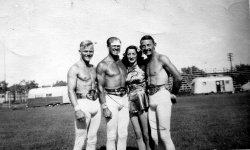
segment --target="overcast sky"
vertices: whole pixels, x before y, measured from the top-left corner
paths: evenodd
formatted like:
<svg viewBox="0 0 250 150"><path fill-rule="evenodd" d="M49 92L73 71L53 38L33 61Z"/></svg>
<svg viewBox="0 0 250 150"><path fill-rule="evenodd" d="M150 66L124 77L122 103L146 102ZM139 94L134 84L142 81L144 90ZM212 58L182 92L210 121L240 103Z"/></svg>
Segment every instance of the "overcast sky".
<svg viewBox="0 0 250 150"><path fill-rule="evenodd" d="M211 70L215 68L219 70L230 67L227 58L227 53L233 52L233 64L250 64L250 33L249 0L135 0L104 0L100 1L94 0L13 0L8 1L4 0L0 0L0 81L4 79L4 50L6 61L6 80L9 84L18 83L23 79L28 80L36 80L40 85L50 85L58 80L62 80L66 81L66 75L69 67L79 60L79 55L78 51L80 42L84 40L91 40L97 43L95 46L95 52L92 62L95 65L108 54L106 43L107 38L111 36L116 36L120 38L122 42L121 56L127 46L132 44L139 45L139 41L142 36L146 34L152 35L155 39L157 43L156 51L167 55L179 70L183 67L194 65L202 69Z"/></svg>

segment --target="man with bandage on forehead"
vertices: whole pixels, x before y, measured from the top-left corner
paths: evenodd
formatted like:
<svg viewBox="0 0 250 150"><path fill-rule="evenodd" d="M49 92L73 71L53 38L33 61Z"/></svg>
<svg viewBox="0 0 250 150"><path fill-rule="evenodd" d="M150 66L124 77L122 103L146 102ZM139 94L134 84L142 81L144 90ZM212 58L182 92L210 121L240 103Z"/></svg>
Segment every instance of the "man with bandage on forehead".
<svg viewBox="0 0 250 150"><path fill-rule="evenodd" d="M128 100L125 87L126 75L127 75L125 67L119 58L119 56L121 45L121 40L116 37L110 37L107 41L107 45L109 52L108 56L106 57L98 64L97 69L98 88L100 93L99 97L101 105L103 110L103 114L106 119L107 127L107 139L106 150L126 150L127 134L128 134L127 127L128 129L129 119ZM116 139L117 134L118 135L117 148L115 147Z"/></svg>

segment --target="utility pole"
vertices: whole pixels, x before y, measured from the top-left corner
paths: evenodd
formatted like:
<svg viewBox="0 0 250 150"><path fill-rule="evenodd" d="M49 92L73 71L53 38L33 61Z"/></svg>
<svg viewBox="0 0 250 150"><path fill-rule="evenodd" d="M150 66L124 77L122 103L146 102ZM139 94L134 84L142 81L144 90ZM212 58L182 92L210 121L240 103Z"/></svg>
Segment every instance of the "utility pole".
<svg viewBox="0 0 250 150"><path fill-rule="evenodd" d="M4 84L5 82L4 89L4 99L5 103L7 100L7 96L6 89L7 91L6 87L7 89L6 84L6 48L4 44ZM9 100L9 110L10 108L10 98Z"/></svg>
<svg viewBox="0 0 250 150"><path fill-rule="evenodd" d="M233 57L233 53L228 53L227 57L228 55L228 60L230 63L230 69L232 73L233 68L232 63Z"/></svg>

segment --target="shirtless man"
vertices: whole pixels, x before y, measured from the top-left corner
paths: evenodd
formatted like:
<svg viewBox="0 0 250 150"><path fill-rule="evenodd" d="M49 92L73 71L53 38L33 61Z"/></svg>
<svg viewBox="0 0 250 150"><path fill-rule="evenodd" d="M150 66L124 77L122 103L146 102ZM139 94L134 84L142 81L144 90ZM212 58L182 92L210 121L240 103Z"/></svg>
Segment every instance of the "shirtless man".
<svg viewBox="0 0 250 150"><path fill-rule="evenodd" d="M101 111L100 104L96 97L98 97L96 87L96 71L94 66L89 63L94 53L94 44L90 41L86 40L86 41L81 42L79 52L82 58L77 62L69 69L67 77L68 81L68 92L69 98L74 108L75 114L75 139L74 150L81 150L84 145L85 139L88 138L87 143L86 150L95 150L96 148L97 136L97 132L99 128L101 120Z"/></svg>
<svg viewBox="0 0 250 150"><path fill-rule="evenodd" d="M148 91L149 97L150 108L148 113L149 117L149 121L151 129L151 135L156 145L156 149L169 150L174 150L175 148L171 138L170 131L171 109L172 105L171 101L175 103L176 96L175 96L178 92L181 85L181 81L182 77L176 68L171 62L167 56L157 53L155 50L156 43L152 37L148 35L141 37L140 46L144 54L147 55L148 61L146 72L147 72ZM168 77L168 73L172 74L175 80L173 86L171 94L167 89Z"/></svg>
<svg viewBox="0 0 250 150"><path fill-rule="evenodd" d="M107 127L107 139L106 150L116 150L116 146L115 145L117 133L118 133L117 150L122 150L126 150L127 134L127 130L129 122L128 97L127 99L125 84L126 74L126 69L125 67L119 58L119 54L121 45L121 40L116 37L110 37L107 41L107 45L109 52L108 56L106 57L98 64L97 69L98 88L100 93L99 98L103 110L103 114L106 119Z"/></svg>

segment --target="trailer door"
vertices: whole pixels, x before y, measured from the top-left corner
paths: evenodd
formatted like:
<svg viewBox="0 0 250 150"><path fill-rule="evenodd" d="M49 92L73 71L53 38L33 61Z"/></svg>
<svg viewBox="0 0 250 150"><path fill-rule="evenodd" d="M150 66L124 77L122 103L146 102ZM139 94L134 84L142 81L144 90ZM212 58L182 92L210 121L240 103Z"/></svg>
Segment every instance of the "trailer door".
<svg viewBox="0 0 250 150"><path fill-rule="evenodd" d="M216 81L216 87L217 93L220 92L221 92L221 88L220 81Z"/></svg>
<svg viewBox="0 0 250 150"><path fill-rule="evenodd" d="M217 92L225 92L225 85L224 80L219 80L221 81L216 81L216 88Z"/></svg>

